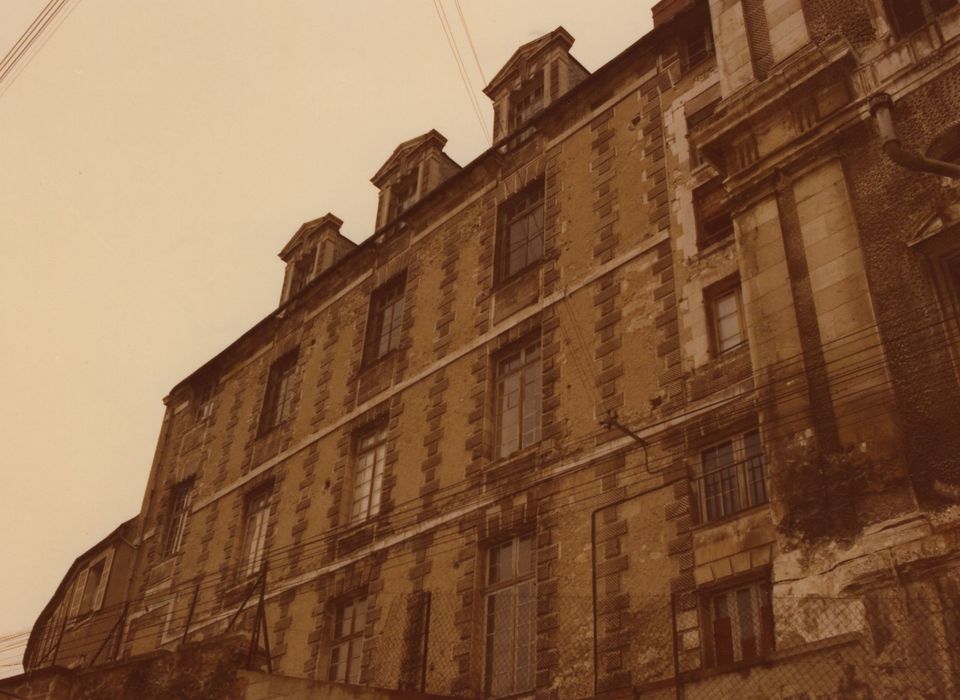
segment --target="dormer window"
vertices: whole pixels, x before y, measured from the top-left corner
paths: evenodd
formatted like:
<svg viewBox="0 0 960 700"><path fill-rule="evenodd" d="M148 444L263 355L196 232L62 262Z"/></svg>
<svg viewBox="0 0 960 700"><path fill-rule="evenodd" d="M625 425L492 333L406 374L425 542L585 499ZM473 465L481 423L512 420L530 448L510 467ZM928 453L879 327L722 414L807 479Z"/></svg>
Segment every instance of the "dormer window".
<svg viewBox="0 0 960 700"><path fill-rule="evenodd" d="M304 223L278 256L286 263L286 272L280 303L286 302L303 290L310 281L321 274L356 246L356 245L339 233L343 221L329 213L320 218Z"/></svg>
<svg viewBox="0 0 960 700"><path fill-rule="evenodd" d="M301 255L295 260L290 285L290 296L295 295L306 286L312 276L316 254L315 249L311 248Z"/></svg>
<svg viewBox="0 0 960 700"><path fill-rule="evenodd" d="M544 93L543 74L541 70L522 85L521 89L512 95L510 100L509 121L508 128L510 132L514 132L544 108Z"/></svg>
<svg viewBox="0 0 960 700"><path fill-rule="evenodd" d="M432 129L425 134L400 144L371 180L380 192L376 224L377 229L383 228L402 215L461 167L442 151L447 139Z"/></svg>
<svg viewBox="0 0 960 700"><path fill-rule="evenodd" d="M391 213L390 220L395 219L401 215L416 203L418 192L418 182L419 168L401 178L391 190Z"/></svg>
<svg viewBox="0 0 960 700"><path fill-rule="evenodd" d="M493 101L494 125L494 140L508 149L526 142L534 131L525 127L533 118L587 77L589 73L569 52L574 39L562 26L553 31L520 46L483 91Z"/></svg>

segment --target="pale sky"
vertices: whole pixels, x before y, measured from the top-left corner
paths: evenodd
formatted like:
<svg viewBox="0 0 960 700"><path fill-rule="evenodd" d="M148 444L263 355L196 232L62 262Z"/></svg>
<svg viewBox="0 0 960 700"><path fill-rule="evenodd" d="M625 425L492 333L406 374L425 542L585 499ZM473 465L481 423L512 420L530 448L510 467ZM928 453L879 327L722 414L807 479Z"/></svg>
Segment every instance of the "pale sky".
<svg viewBox="0 0 960 700"><path fill-rule="evenodd" d="M463 166L482 152L487 145L444 35L433 0L72 0L0 86L0 395L0 677L18 672L4 635L29 628L75 558L139 510L163 413L162 399L168 390L267 314L277 305L284 268L276 254L303 222L331 211L344 220L343 233L359 242L372 232L377 194L369 179L400 142L434 128L450 139L446 151ZM484 74L489 81L519 45L562 25L577 39L571 52L592 72L651 29L649 0L460 0ZM0 56L6 53L46 4L46 0L0 0ZM442 0L488 127L493 115L453 0Z"/></svg>

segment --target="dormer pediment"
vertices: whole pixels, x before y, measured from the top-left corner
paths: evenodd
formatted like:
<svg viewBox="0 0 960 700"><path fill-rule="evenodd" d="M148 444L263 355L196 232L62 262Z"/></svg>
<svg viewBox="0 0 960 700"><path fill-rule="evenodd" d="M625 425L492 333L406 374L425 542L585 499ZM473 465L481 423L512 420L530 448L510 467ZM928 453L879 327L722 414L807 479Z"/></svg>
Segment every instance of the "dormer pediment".
<svg viewBox="0 0 960 700"><path fill-rule="evenodd" d="M526 122L590 74L569 52L575 38L561 26L551 32L519 47L483 91L494 102L494 140L498 142L502 138L519 130Z"/></svg>
<svg viewBox="0 0 960 700"><path fill-rule="evenodd" d="M482 91L493 100L505 83L518 81L530 77L524 73L541 62L536 59L552 49L567 54L576 39L561 26L551 32L520 46L512 55L506 63Z"/></svg>
<svg viewBox="0 0 960 700"><path fill-rule="evenodd" d="M395 219L461 167L442 151L448 140L434 129L426 133L401 143L370 180L380 191L377 220L378 229Z"/></svg>
<svg viewBox="0 0 960 700"><path fill-rule="evenodd" d="M281 304L294 296L314 278L334 264L356 245L339 232L343 221L330 212L321 217L302 224L295 234L279 253L279 257L286 263L286 270L281 298Z"/></svg>

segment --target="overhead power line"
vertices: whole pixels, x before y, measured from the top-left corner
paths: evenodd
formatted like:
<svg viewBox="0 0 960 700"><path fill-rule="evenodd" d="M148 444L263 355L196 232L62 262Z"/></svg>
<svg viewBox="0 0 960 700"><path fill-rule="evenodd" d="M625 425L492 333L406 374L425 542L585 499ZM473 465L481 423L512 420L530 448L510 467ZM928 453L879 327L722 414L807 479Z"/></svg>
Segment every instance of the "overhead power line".
<svg viewBox="0 0 960 700"><path fill-rule="evenodd" d="M37 52L30 53L37 41L43 37L43 43L37 45L38 50L50 38L60 25L55 26L48 32L47 30L70 0L49 0L42 10L26 29L0 62L0 95L10 85L15 77L14 70L24 61L29 62Z"/></svg>
<svg viewBox="0 0 960 700"><path fill-rule="evenodd" d="M441 0L433 0L434 7L457 66L463 84L468 94L471 104L487 143L491 143L491 137L485 122L482 111L473 86L459 51L454 33L445 13Z"/></svg>
<svg viewBox="0 0 960 700"><path fill-rule="evenodd" d="M459 0L454 0L455 5L459 15L460 19L462 25L472 52L478 71L484 85L488 83L486 78L478 56L478 53L474 44L471 33L469 29Z"/></svg>

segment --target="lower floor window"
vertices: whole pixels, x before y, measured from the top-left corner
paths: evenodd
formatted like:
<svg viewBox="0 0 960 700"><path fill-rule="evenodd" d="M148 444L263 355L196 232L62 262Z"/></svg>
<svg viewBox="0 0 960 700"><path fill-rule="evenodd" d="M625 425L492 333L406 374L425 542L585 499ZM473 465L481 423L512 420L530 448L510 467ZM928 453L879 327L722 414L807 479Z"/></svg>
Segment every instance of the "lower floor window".
<svg viewBox="0 0 960 700"><path fill-rule="evenodd" d="M360 683L360 676L367 603L365 598L360 598L338 605L336 611L328 677L330 681L355 684Z"/></svg>
<svg viewBox="0 0 960 700"><path fill-rule="evenodd" d="M536 610L532 535L512 539L490 548L487 554L487 573L485 661L485 687L487 695L500 696L532 690L535 684Z"/></svg>
<svg viewBox="0 0 960 700"><path fill-rule="evenodd" d="M769 582L752 582L727 589L710 595L706 602L706 613L710 628L709 665L718 666L756 659L774 650L774 636L772 604Z"/></svg>

